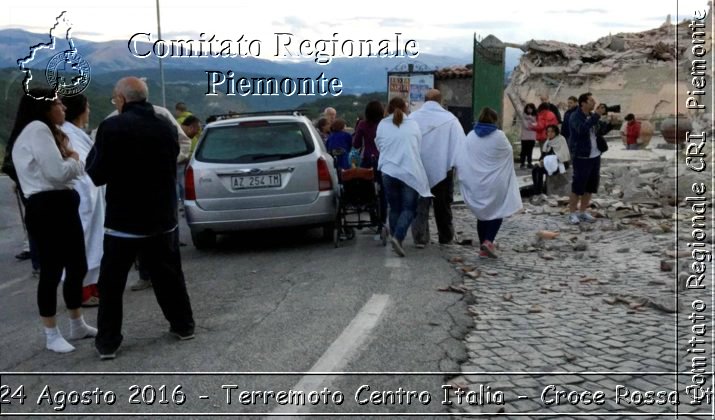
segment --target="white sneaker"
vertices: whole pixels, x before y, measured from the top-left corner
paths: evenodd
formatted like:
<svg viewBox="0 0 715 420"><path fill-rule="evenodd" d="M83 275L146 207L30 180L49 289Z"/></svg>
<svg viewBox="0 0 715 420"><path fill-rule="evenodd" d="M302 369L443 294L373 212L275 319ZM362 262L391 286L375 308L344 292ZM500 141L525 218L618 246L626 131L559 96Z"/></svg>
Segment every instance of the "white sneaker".
<svg viewBox="0 0 715 420"><path fill-rule="evenodd" d="M582 212L584 213L580 213L578 217L579 217L580 221L586 222L588 223L592 223L596 222L596 218L593 217L593 216L586 212Z"/></svg>
<svg viewBox="0 0 715 420"><path fill-rule="evenodd" d="M401 257L405 257L405 252L401 244L395 237L391 237L391 241L392 247L396 254Z"/></svg>
<svg viewBox="0 0 715 420"><path fill-rule="evenodd" d="M576 225L580 224L581 219L580 218L578 213L571 213L569 217L569 223Z"/></svg>

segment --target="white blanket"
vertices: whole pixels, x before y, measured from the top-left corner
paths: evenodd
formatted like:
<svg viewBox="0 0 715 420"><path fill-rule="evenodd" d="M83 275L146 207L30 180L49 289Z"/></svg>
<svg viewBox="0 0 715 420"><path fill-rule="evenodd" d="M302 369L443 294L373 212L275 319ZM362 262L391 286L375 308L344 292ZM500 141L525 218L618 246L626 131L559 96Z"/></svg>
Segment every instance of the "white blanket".
<svg viewBox="0 0 715 420"><path fill-rule="evenodd" d="M456 117L450 112L446 110L435 101L427 101L420 109L411 114L410 118L417 122L420 128L422 136L421 147L421 158L431 188L446 178L447 172L454 166L457 147L465 138L464 131Z"/></svg>
<svg viewBox="0 0 715 420"><path fill-rule="evenodd" d="M407 115L399 127L394 124L391 115L382 120L378 125L376 137L376 144L380 153L378 168L383 173L400 180L415 190L423 197L432 197L426 173L420 155L420 148L421 134L419 126Z"/></svg>
<svg viewBox="0 0 715 420"><path fill-rule="evenodd" d="M84 286L98 283L99 269L103 252L104 223L105 215L105 194L104 187L96 187L86 172L82 177L78 178L74 187L80 197L79 212L84 232L86 255L88 267L88 271L83 283ZM65 122L60 128L68 135L72 147L79 155L80 160L84 163L93 145L91 138L83 131L69 122Z"/></svg>
<svg viewBox="0 0 715 420"><path fill-rule="evenodd" d="M459 149L456 163L460 184L460 188L465 202L479 220L491 220L509 217L521 209L522 205L517 179L514 168L512 147L504 134L501 130L496 130L483 137L478 137L473 130L469 133Z"/></svg>

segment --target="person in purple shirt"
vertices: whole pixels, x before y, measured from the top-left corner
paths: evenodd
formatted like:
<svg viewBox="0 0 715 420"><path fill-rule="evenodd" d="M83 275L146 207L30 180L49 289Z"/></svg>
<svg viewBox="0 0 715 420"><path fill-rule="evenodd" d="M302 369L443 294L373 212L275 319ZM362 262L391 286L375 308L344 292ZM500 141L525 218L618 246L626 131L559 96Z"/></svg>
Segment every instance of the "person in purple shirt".
<svg viewBox="0 0 715 420"><path fill-rule="evenodd" d="M364 114L365 118L358 123L353 134L352 143L353 148L361 150L361 167L366 168L373 168L375 175L375 179L379 186L380 221L383 227L386 223L387 211L387 203L384 189L382 183L382 174L377 169L379 154L375 141L378 124L383 118L385 114L383 104L379 101L375 100L369 102L366 106Z"/></svg>
<svg viewBox="0 0 715 420"><path fill-rule="evenodd" d="M353 137L352 142L353 147L362 151L361 154L362 159L361 166L365 168L376 168L379 156L379 152L376 146L375 141L377 126L384 116L384 108L380 101L371 101L366 105L365 112L365 119L361 120L356 127Z"/></svg>

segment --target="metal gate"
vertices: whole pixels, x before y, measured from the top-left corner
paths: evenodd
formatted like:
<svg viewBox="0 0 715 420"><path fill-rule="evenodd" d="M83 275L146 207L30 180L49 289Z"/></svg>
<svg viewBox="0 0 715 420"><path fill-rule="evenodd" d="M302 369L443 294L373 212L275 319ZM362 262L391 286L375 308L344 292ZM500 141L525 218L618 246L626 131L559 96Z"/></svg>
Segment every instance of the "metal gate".
<svg viewBox="0 0 715 420"><path fill-rule="evenodd" d="M472 105L474 121L476 121L482 108L489 107L495 110L499 114L500 118L499 124L500 128L502 123L501 118L503 114L503 95L505 79L504 73L505 69L505 44L493 35L489 35L484 39L480 41L477 39L475 33L473 52L473 77L472 81L473 85Z"/></svg>

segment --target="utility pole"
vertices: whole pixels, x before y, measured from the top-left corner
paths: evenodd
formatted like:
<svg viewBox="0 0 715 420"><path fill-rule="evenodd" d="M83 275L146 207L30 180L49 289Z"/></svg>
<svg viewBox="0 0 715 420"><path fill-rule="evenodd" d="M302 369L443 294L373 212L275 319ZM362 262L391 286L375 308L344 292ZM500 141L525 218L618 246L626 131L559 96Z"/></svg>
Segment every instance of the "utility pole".
<svg viewBox="0 0 715 420"><path fill-rule="evenodd" d="M163 66L163 60L160 56L159 59L160 81L161 86L162 104L163 107L166 108L166 101L165 82ZM158 39L162 39L161 31L160 14L160 7L159 0L156 0L157 25L158 29Z"/></svg>

